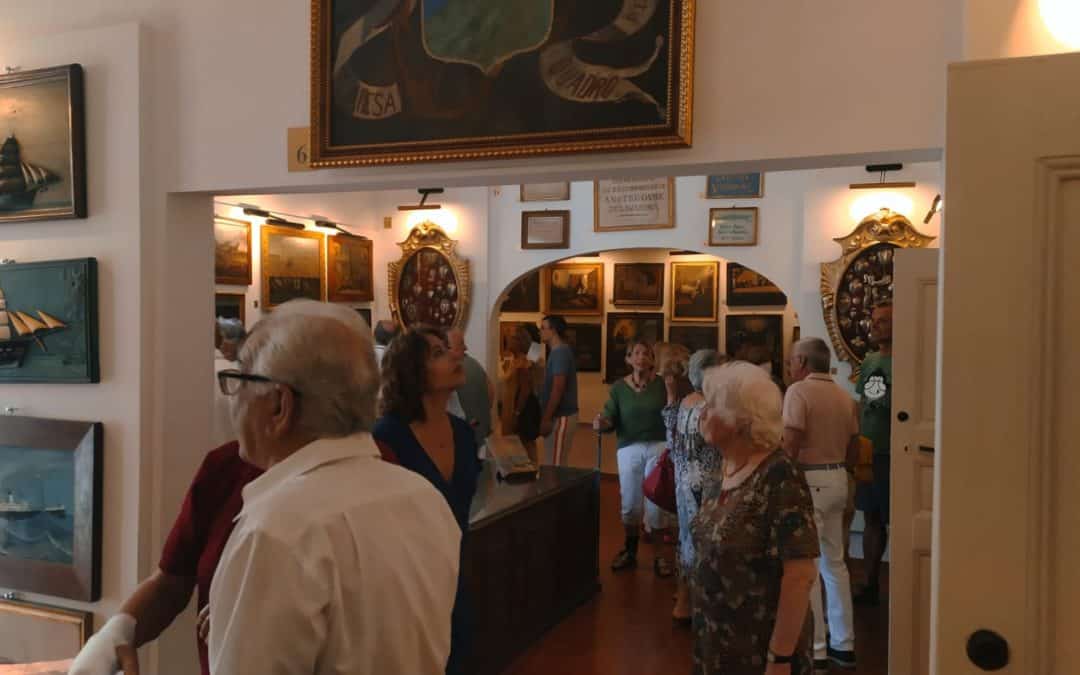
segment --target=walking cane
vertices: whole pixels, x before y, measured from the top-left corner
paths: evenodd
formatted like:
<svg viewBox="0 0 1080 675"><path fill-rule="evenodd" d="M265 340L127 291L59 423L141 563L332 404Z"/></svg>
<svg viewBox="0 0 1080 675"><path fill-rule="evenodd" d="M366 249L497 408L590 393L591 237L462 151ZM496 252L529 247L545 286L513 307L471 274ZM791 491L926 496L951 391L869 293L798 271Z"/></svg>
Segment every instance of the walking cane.
<svg viewBox="0 0 1080 675"><path fill-rule="evenodd" d="M596 434L596 443L597 447L596 458L596 468L598 473L602 473L602 436L601 432L597 431Z"/></svg>

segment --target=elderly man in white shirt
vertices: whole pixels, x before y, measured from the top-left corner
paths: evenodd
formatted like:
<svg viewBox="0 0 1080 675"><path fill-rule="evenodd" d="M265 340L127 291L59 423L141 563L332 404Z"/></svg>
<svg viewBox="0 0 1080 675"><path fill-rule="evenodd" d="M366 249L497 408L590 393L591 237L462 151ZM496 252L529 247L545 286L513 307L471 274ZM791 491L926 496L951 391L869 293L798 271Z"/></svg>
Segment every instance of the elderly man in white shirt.
<svg viewBox="0 0 1080 675"><path fill-rule="evenodd" d="M445 500L429 482L416 474L381 460L371 436L378 379L370 334L357 314L347 307L293 300L254 327L240 354L240 370L224 373L232 399L232 416L243 458L266 472L243 489L243 506L214 576L210 593L209 659L211 672L220 675L380 674L385 673L436 674L444 671L450 648L450 619L457 587L460 531Z"/></svg>

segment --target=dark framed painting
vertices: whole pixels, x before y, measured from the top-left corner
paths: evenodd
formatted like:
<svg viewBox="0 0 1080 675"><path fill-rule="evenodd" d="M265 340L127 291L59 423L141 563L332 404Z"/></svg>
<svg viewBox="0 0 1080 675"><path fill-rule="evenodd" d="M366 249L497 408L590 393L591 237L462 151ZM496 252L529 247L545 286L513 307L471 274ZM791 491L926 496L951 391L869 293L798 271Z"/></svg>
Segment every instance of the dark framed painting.
<svg viewBox="0 0 1080 675"><path fill-rule="evenodd" d="M704 262L672 262L671 307L671 318L673 322L681 321L700 322L718 320L718 291L719 261L706 261Z"/></svg>
<svg viewBox="0 0 1080 675"><path fill-rule="evenodd" d="M97 261L93 258L0 265L0 382L96 383L100 380L98 349L98 284Z"/></svg>
<svg viewBox="0 0 1080 675"><path fill-rule="evenodd" d="M567 315L598 315L603 313L604 287L604 263L562 263L553 265L548 268L548 313Z"/></svg>
<svg viewBox="0 0 1080 675"><path fill-rule="evenodd" d="M247 327L246 318L246 296L243 294L225 293L215 293L215 318L222 319L237 319L243 326Z"/></svg>
<svg viewBox="0 0 1080 675"><path fill-rule="evenodd" d="M101 489L103 429L101 423L69 421L0 415L0 466L4 467L0 482L0 587L90 602L100 598Z"/></svg>
<svg viewBox="0 0 1080 675"><path fill-rule="evenodd" d="M507 357L511 356L511 340L515 335L524 322L499 322L499 329L500 338L499 345L499 352L501 357Z"/></svg>
<svg viewBox="0 0 1080 675"><path fill-rule="evenodd" d="M710 209L709 219L708 246L756 246L758 241L758 207L753 207L738 208L716 208Z"/></svg>
<svg viewBox="0 0 1080 675"><path fill-rule="evenodd" d="M347 0L312 0L311 118L312 122L312 168L499 158L602 151L625 151L690 146L692 133L693 52L695 0L607 0L600 2L437 0L410 2Z"/></svg>
<svg viewBox="0 0 1080 675"><path fill-rule="evenodd" d="M606 323L607 332L604 382L609 384L629 374L631 369L625 362L626 350L630 343L639 339L643 339L653 344L662 341L664 333L664 315L660 313L608 313Z"/></svg>
<svg viewBox="0 0 1080 675"><path fill-rule="evenodd" d="M665 265L661 263L614 263L613 268L613 304L617 306L662 306L664 297L664 275Z"/></svg>
<svg viewBox="0 0 1080 675"><path fill-rule="evenodd" d="M783 376L784 347L783 316L778 314L768 315L752 314L750 315L727 315L725 327L725 338L727 354L734 359L760 364L769 363L773 374L779 377Z"/></svg>
<svg viewBox="0 0 1080 675"><path fill-rule="evenodd" d="M0 76L1 118L6 139L0 146L0 223L5 222L87 217L87 206L83 71L79 64L10 73Z"/></svg>
<svg viewBox="0 0 1080 675"><path fill-rule="evenodd" d="M602 368L602 360L601 355L603 346L602 339L602 325L598 324L571 323L567 325L566 341L571 347L575 356L577 372L600 372Z"/></svg>
<svg viewBox="0 0 1080 675"><path fill-rule="evenodd" d="M540 295L541 279L541 274L539 269L530 272L515 282L508 292L506 297L501 306L500 311L504 313L518 312L523 313L537 313L541 311Z"/></svg>
<svg viewBox="0 0 1080 675"><path fill-rule="evenodd" d="M704 349L719 349L719 329L718 325L703 326L673 325L668 327L668 342L685 346L692 353Z"/></svg>
<svg viewBox="0 0 1080 675"><path fill-rule="evenodd" d="M215 282L219 284L248 286L252 283L251 242L251 231L252 227L250 222L215 216L214 223L215 253Z"/></svg>
<svg viewBox="0 0 1080 675"><path fill-rule="evenodd" d="M326 283L324 246L325 234L276 226L264 225L261 229L261 245L260 256L262 291L262 309L269 310L292 299L303 298L319 301L324 300Z"/></svg>
<svg viewBox="0 0 1080 675"><path fill-rule="evenodd" d="M373 276L373 243L370 239L348 235L338 235L327 238L327 250L328 254L327 277L328 299L332 302L370 302L374 300Z"/></svg>
<svg viewBox="0 0 1080 675"><path fill-rule="evenodd" d="M368 327L373 329L372 318L372 310L369 308L354 308L357 312L364 320Z"/></svg>
<svg viewBox="0 0 1080 675"><path fill-rule="evenodd" d="M769 279L753 270L738 263L730 262L727 265L727 305L732 306L787 306L787 295Z"/></svg>
<svg viewBox="0 0 1080 675"><path fill-rule="evenodd" d="M522 213L521 234L521 249L564 249L570 247L570 211L566 210L553 211L546 210L544 211L526 211Z"/></svg>
<svg viewBox="0 0 1080 675"><path fill-rule="evenodd" d="M93 630L93 615L89 612L61 608L43 604L23 601L0 600L0 664L33 666L24 672L40 675L62 674L68 672L70 662L84 646ZM0 673L7 673L4 669L0 667Z"/></svg>
<svg viewBox="0 0 1080 675"><path fill-rule="evenodd" d="M763 197L764 181L764 174L759 172L744 173L717 175L711 175L706 177L706 197L710 199L725 199L758 198Z"/></svg>

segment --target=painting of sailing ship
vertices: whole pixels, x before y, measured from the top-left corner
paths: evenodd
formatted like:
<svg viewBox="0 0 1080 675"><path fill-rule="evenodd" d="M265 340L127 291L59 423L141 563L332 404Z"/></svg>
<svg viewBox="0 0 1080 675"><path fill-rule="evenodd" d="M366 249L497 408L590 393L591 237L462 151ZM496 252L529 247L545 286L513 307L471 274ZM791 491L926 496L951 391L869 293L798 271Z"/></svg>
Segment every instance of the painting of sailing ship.
<svg viewBox="0 0 1080 675"><path fill-rule="evenodd" d="M96 259L89 259L0 265L0 382L95 382L99 380L97 338L97 276Z"/></svg>
<svg viewBox="0 0 1080 675"><path fill-rule="evenodd" d="M0 556L66 564L73 563L74 527L74 457L70 451L45 449L28 450L21 448L0 446Z"/></svg>
<svg viewBox="0 0 1080 675"><path fill-rule="evenodd" d="M0 144L0 222L86 217L86 194L83 87L82 67L76 64L54 68L0 75L0 130L3 140Z"/></svg>

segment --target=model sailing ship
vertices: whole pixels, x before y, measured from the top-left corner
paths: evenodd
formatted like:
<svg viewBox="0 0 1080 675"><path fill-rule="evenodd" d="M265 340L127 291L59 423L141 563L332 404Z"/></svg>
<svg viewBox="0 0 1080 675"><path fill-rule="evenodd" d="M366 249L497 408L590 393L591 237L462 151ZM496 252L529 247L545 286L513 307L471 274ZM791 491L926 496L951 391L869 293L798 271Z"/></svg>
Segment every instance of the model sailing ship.
<svg viewBox="0 0 1080 675"><path fill-rule="evenodd" d="M59 182L59 176L46 168L40 167L21 160L21 149L18 141L12 133L0 148L0 211L16 211L31 208L38 192L46 190L48 185Z"/></svg>
<svg viewBox="0 0 1080 675"><path fill-rule="evenodd" d="M0 368L18 368L30 346L30 341L34 342L47 354L48 350L41 338L68 327L64 322L40 310L33 310L37 317L26 312L10 310L2 290L0 290Z"/></svg>

